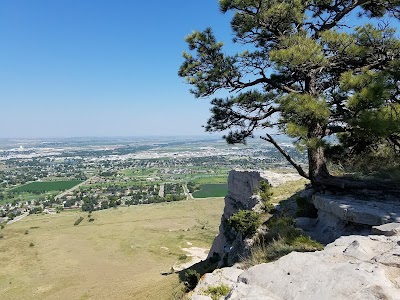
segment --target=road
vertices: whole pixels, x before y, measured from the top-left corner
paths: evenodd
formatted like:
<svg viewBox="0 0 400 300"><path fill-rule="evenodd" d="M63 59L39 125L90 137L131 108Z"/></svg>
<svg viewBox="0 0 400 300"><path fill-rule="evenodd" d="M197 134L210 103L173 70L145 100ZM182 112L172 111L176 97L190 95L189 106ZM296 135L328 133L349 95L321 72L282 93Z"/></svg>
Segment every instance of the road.
<svg viewBox="0 0 400 300"><path fill-rule="evenodd" d="M67 190L66 190L58 195L54 197L56 198L54 199L58 199L62 197L71 192L72 192L89 181L94 177L96 176L94 176L81 183Z"/></svg>
<svg viewBox="0 0 400 300"><path fill-rule="evenodd" d="M29 215L29 212L27 212L25 213L20 215L16 217L12 220L8 221L7 224L8 225L12 224L24 218Z"/></svg>
<svg viewBox="0 0 400 300"><path fill-rule="evenodd" d="M182 184L183 189L185 194L186 194L188 200L189 199L194 199L192 195L189 191L186 184Z"/></svg>

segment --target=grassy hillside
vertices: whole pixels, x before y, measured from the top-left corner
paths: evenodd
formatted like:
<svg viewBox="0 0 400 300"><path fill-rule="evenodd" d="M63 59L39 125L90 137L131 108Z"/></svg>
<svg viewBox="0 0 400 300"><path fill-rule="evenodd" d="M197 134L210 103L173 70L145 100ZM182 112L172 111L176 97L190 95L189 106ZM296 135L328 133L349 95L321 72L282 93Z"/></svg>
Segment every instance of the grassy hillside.
<svg viewBox="0 0 400 300"><path fill-rule="evenodd" d="M65 212L55 215L44 215L30 216L14 224L5 227L0 232L4 237L0 241L0 296L1 300L12 299L169 299L179 283L177 274L164 276L159 273L170 271L171 267L184 253L180 248L189 247L188 241L195 247L209 248L217 231L223 207L223 198L215 199L192 200L154 205L135 206L94 212L91 217L95 219L92 223L85 212ZM81 216L85 219L75 227L74 222Z"/></svg>

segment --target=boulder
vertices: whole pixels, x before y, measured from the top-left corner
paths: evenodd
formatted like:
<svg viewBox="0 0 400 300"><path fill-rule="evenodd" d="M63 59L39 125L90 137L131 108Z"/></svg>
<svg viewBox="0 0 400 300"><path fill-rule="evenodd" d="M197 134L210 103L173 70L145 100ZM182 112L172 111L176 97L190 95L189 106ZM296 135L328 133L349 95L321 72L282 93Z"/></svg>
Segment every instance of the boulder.
<svg viewBox="0 0 400 300"><path fill-rule="evenodd" d="M378 226L373 226L372 229L371 233L373 234L389 236L398 235L400 235L400 223L389 223L387 224L386 224Z"/></svg>
<svg viewBox="0 0 400 300"><path fill-rule="evenodd" d="M324 250L311 253L303 253L293 252L272 263L266 263L254 266L245 271L232 267L214 271L212 274L207 274L196 289L195 294L207 289L210 285L214 286L223 283L233 287L225 299L240 300L248 299L271 300L295 299L299 300L342 299L363 300L381 299L396 300L400 299L400 236L393 236L389 237L372 235L368 236L354 236L343 236L326 246Z"/></svg>

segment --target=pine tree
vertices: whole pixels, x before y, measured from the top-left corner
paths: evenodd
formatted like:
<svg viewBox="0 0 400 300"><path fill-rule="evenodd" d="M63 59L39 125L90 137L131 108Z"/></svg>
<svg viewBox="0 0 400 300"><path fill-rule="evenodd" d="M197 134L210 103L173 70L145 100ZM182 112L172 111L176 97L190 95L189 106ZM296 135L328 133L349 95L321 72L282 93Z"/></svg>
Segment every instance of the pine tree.
<svg viewBox="0 0 400 300"><path fill-rule="evenodd" d="M191 51L183 53L184 60L178 74L194 87L191 91L196 97L210 97L221 89L230 92L232 96L225 98L213 98L211 116L205 127L210 132L229 131L225 138L228 143L243 143L257 131L275 127L281 132L297 139L298 146L306 148L308 155L308 172L301 168L268 133L260 137L276 147L303 177L310 179L313 185L336 184L326 167L325 151L328 137L336 134L343 146L356 148L386 142L399 152L400 144L400 97L399 73L400 42L395 35L397 31L389 26L391 21L397 21L400 10L400 1L366 0L219 0L222 13L233 12L231 24L234 35L233 41L244 48L242 52L231 55L224 54L222 42L218 42L210 28L194 32L185 38Z"/></svg>

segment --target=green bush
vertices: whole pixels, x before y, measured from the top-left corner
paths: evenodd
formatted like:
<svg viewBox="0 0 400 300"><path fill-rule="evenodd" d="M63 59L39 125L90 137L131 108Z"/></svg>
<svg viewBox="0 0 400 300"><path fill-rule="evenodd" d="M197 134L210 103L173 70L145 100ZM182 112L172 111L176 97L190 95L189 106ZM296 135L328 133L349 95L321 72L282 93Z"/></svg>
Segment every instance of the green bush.
<svg viewBox="0 0 400 300"><path fill-rule="evenodd" d="M84 221L84 219L81 215L75 222L74 224L75 226L80 224L83 219Z"/></svg>
<svg viewBox="0 0 400 300"><path fill-rule="evenodd" d="M200 275L196 270L190 269L185 272L185 285L188 291L193 290L196 286L200 279Z"/></svg>
<svg viewBox="0 0 400 300"><path fill-rule="evenodd" d="M92 222L96 219L92 218L91 218L87 221Z"/></svg>
<svg viewBox="0 0 400 300"><path fill-rule="evenodd" d="M209 296L214 300L217 300L221 298L219 297L225 296L229 293L230 289L230 287L225 284L221 284L221 285L213 287L212 286L208 287L206 291L203 293Z"/></svg>
<svg viewBox="0 0 400 300"><path fill-rule="evenodd" d="M235 214L234 214L230 217L228 221L230 226L243 235L244 237L252 235L256 232L258 228L261 224L261 219L259 214L253 211L249 210L238 210L240 211Z"/></svg>
<svg viewBox="0 0 400 300"><path fill-rule="evenodd" d="M260 183L260 194L261 200L263 204L263 210L266 212L270 212L274 209L274 205L270 202L273 194L272 189L272 187L268 182L262 181Z"/></svg>
<svg viewBox="0 0 400 300"><path fill-rule="evenodd" d="M322 245L316 241L312 240L309 236L304 236L301 230L295 227L294 221L289 217L276 217L268 220L267 224L267 232L262 242L253 246L250 252L250 255L242 260L242 267L247 268L257 264L274 261L287 254L293 251L302 252L310 252L324 249Z"/></svg>
<svg viewBox="0 0 400 300"><path fill-rule="evenodd" d="M29 247L33 247L34 245L34 243L32 241L29 245Z"/></svg>

